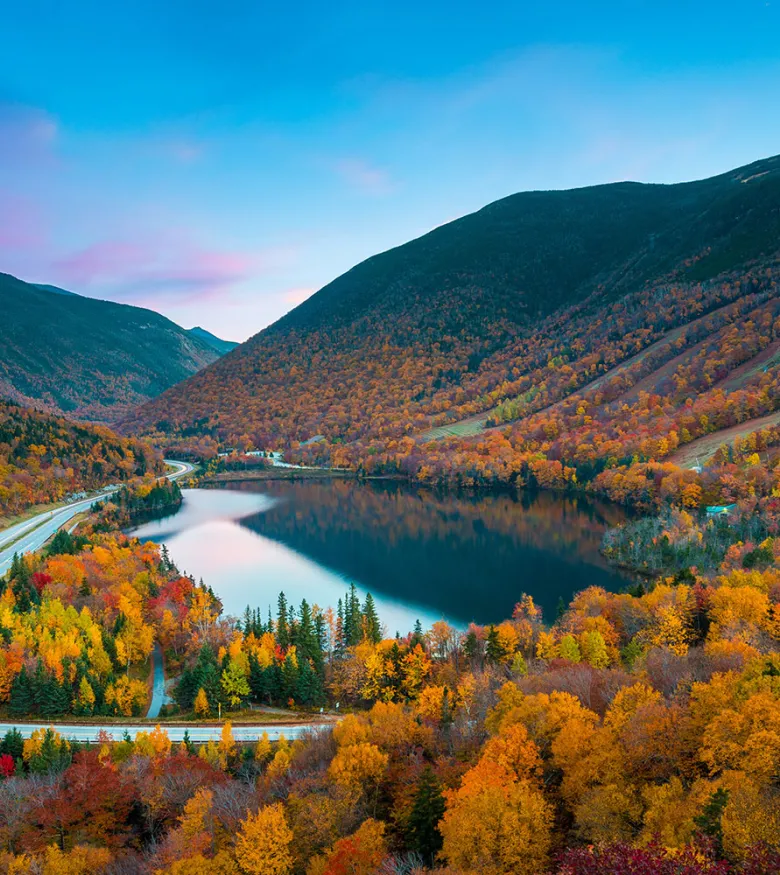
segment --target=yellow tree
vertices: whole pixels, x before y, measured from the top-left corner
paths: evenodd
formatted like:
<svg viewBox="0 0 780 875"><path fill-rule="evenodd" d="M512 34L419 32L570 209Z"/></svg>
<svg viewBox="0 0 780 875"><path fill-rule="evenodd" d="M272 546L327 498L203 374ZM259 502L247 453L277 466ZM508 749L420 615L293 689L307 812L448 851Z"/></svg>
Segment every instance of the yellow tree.
<svg viewBox="0 0 780 875"><path fill-rule="evenodd" d="M194 711L197 716L206 717L210 714L210 708L208 698L205 690L201 687L198 691L194 703Z"/></svg>
<svg viewBox="0 0 780 875"><path fill-rule="evenodd" d="M480 778L472 780L466 775L460 789L447 793L447 808L439 827L443 840L442 855L454 869L486 875L533 875L546 870L551 837L553 811L539 789L530 780L517 781L512 772L500 763L485 761L478 766Z"/></svg>
<svg viewBox="0 0 780 875"><path fill-rule="evenodd" d="M287 822L283 806L281 802L261 808L255 815L248 812L236 839L235 854L240 869L248 875L288 875L293 869L293 855L289 849L294 835Z"/></svg>
<svg viewBox="0 0 780 875"><path fill-rule="evenodd" d="M340 748L329 767L329 775L337 784L353 791L359 791L369 786L376 785L382 780L389 761L388 755L379 750L376 745L368 743L357 743Z"/></svg>

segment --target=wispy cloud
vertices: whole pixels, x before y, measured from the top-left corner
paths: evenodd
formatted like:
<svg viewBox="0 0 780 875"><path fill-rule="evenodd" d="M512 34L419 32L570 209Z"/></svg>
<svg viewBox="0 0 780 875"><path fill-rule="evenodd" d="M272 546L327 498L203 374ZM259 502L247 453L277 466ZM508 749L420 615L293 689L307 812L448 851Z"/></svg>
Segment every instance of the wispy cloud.
<svg viewBox="0 0 780 875"><path fill-rule="evenodd" d="M362 159L356 158L348 158L337 162L335 169L340 176L350 185L364 194L375 196L381 196L389 194L395 186L389 174L386 170L374 166Z"/></svg>
<svg viewBox="0 0 780 875"><path fill-rule="evenodd" d="M153 307L221 299L229 296L235 286L270 269L280 254L273 250L263 251L257 254L203 248L192 242L179 239L147 239L140 240L107 240L96 243L52 263L52 273L57 281L75 290Z"/></svg>

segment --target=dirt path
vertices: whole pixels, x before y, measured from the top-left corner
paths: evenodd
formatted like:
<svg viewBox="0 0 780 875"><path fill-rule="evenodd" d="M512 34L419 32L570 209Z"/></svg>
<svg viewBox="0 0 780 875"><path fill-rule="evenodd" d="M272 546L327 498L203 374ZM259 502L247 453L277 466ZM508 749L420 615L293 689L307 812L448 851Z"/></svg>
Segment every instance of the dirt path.
<svg viewBox="0 0 780 875"><path fill-rule="evenodd" d="M732 427L701 437L685 445L668 457L667 461L673 462L681 467L690 467L698 463L703 464L711 458L720 446L731 443L738 437L742 437L766 427L780 424L780 410L771 414L741 423Z"/></svg>
<svg viewBox="0 0 780 875"><path fill-rule="evenodd" d="M735 389L742 388L748 379L760 371L768 369L780 361L780 341L773 341L769 346L735 369L723 380L715 384L712 388L722 388L730 391Z"/></svg>

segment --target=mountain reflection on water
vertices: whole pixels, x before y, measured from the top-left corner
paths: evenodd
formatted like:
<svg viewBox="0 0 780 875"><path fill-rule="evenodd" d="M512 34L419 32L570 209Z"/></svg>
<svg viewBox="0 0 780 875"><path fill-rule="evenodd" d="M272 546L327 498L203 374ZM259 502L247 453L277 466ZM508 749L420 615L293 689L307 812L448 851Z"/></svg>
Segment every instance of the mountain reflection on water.
<svg viewBox="0 0 780 875"><path fill-rule="evenodd" d="M546 493L514 495L436 492L397 482L334 480L247 482L217 488L186 490L183 507L174 515L140 527L134 534L167 544L178 566L209 584L222 599L227 613L240 614L246 605L272 607L281 589L294 604L305 598L311 603L334 606L352 580L361 592L371 591L389 632L407 632L419 617L425 626L442 617L455 624L498 622L509 615L522 593L530 593L552 621L560 597L567 602L575 592L593 584L619 590L627 581L608 567L598 552L605 528L626 518L618 507Z"/></svg>

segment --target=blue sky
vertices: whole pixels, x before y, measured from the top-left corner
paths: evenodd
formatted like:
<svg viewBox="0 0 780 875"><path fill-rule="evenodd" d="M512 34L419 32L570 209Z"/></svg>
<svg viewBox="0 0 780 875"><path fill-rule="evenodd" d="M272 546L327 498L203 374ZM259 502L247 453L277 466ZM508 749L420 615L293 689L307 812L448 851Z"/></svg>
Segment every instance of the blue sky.
<svg viewBox="0 0 780 875"><path fill-rule="evenodd" d="M572 187L626 179L669 182L705 177L780 151L780 0L575 2L306 2L43 2L26 0L3 8L3 51L0 55L0 269L32 281L55 283L84 294L152 307L188 327L198 324L231 339L244 340L358 261L518 190Z"/></svg>

